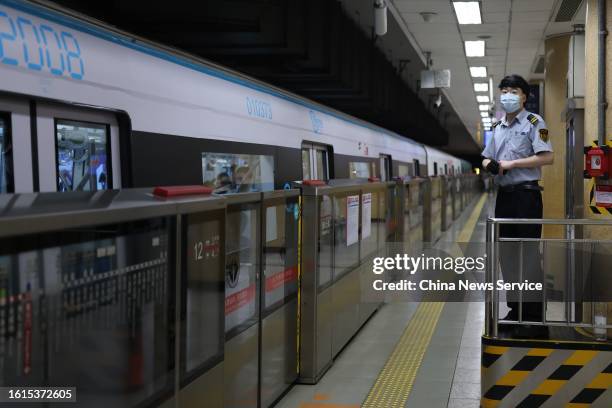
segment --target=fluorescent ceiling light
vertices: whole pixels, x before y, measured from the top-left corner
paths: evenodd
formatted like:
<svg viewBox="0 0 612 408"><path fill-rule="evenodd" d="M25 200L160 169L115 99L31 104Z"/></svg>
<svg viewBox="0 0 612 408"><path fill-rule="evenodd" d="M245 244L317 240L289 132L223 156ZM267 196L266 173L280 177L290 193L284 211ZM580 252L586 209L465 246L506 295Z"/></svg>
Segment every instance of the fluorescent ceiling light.
<svg viewBox="0 0 612 408"><path fill-rule="evenodd" d="M477 92L488 92L489 86L488 88L488 83L474 83L474 91Z"/></svg>
<svg viewBox="0 0 612 408"><path fill-rule="evenodd" d="M484 126L484 130L487 131L488 131L492 128L489 126Z"/></svg>
<svg viewBox="0 0 612 408"><path fill-rule="evenodd" d="M489 114L488 116L488 112L480 112L481 117L484 118L488 118Z"/></svg>
<svg viewBox="0 0 612 408"><path fill-rule="evenodd" d="M457 17L459 24L482 24L481 14L480 10L480 6L478 1L454 1L453 4Z"/></svg>
<svg viewBox="0 0 612 408"><path fill-rule="evenodd" d="M487 75L487 71L486 67L478 66L474 67L470 67L470 72L472 77L486 77Z"/></svg>
<svg viewBox="0 0 612 408"><path fill-rule="evenodd" d="M489 103L489 97L484 95L478 95L476 98L478 103Z"/></svg>
<svg viewBox="0 0 612 408"><path fill-rule="evenodd" d="M485 104L481 104L480 106L479 104L479 110L482 111L488 111L489 109L489 105Z"/></svg>
<svg viewBox="0 0 612 408"><path fill-rule="evenodd" d="M489 118L483 118L482 121L484 125L490 125L491 123L491 119Z"/></svg>
<svg viewBox="0 0 612 408"><path fill-rule="evenodd" d="M485 40L477 40L475 41L465 41L465 51L467 57L485 57Z"/></svg>

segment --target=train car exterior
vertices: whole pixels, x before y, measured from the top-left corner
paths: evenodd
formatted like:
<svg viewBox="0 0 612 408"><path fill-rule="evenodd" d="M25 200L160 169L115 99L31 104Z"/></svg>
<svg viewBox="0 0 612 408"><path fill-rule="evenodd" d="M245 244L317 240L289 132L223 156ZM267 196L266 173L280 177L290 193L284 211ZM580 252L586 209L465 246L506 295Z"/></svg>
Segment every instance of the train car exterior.
<svg viewBox="0 0 612 408"><path fill-rule="evenodd" d="M278 188L293 180L368 177L381 177L446 174L463 167L458 159L381 128L284 91L177 51L123 33L81 16L32 3L9 0L0 2L0 27L2 45L0 59L0 126L4 143L12 148L3 150L3 192L94 190L112 188L203 183L240 192L241 182L262 190Z"/></svg>
<svg viewBox="0 0 612 408"><path fill-rule="evenodd" d="M427 154L427 174L431 176L444 175L455 175L470 172L471 167L469 162L455 157L437 149L431 147L425 146Z"/></svg>

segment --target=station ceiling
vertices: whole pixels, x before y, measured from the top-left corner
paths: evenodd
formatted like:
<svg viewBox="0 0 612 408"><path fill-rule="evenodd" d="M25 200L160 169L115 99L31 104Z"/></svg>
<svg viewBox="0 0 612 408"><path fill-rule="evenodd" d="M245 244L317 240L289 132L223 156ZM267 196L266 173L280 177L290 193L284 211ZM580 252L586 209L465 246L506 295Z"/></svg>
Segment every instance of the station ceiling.
<svg viewBox="0 0 612 408"><path fill-rule="evenodd" d="M519 74L532 83L544 79L545 55L544 42L548 37L573 31L576 24L585 24L586 0L480 0L482 24L459 25L451 0L389 0L393 13L401 22L405 37L411 39L414 46L420 53L431 52L434 69L450 69L452 74L452 86L445 93L456 112L471 135L475 136L480 117L473 84L485 80L470 77L469 66L485 66L494 88L506 74ZM485 56L469 58L465 54L463 41L485 40ZM434 13L427 23L422 13ZM346 6L354 0L345 0Z"/></svg>
<svg viewBox="0 0 612 408"><path fill-rule="evenodd" d="M55 0L59 4L145 38L175 47L229 67L414 139L460 156L477 161L481 149L477 141L480 116L469 65L485 65L495 85L507 73L519 73L531 81L543 78L540 59L544 53L544 39L551 34L571 31L573 23L584 23L585 7L582 0L481 0L483 25L458 25L451 0L387 0L389 7L387 35L380 37L373 35L373 0L218 0L184 1L109 0L104 2L84 2L76 0ZM437 107L438 90L420 89L420 71L426 68L426 52L430 52L434 69L451 69L452 86L442 92L442 104ZM486 35L486 57L466 58L462 41L479 38ZM555 22L560 11L569 5L575 11L568 21ZM435 13L427 23L421 13Z"/></svg>

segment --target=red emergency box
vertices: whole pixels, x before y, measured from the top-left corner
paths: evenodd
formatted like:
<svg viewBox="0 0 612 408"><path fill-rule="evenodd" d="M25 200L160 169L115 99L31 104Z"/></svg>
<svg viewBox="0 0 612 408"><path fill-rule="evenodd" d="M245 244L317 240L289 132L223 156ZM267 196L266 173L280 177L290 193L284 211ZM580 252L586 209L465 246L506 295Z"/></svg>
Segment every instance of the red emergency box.
<svg viewBox="0 0 612 408"><path fill-rule="evenodd" d="M585 163L584 178L592 178L609 179L609 166L611 159L610 155L611 151L608 146L597 146L593 147L585 147Z"/></svg>

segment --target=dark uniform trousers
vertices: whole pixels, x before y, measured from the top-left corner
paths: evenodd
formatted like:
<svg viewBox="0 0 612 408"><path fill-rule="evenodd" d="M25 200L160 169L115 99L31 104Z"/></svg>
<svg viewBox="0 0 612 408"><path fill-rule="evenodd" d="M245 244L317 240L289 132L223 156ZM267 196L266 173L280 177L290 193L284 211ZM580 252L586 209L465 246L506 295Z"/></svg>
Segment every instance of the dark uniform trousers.
<svg viewBox="0 0 612 408"><path fill-rule="evenodd" d="M522 280L529 280L529 282L542 283L542 269L539 242L503 242L499 244L501 271L505 283L520 282L520 257L521 245L523 253L522 257L523 261ZM508 192L499 188L496 201L495 212L495 218L534 218L541 219L543 214L542 197L541 191L535 190L517 190ZM500 224L499 236L505 238L541 238L542 224ZM523 292L523 298L522 319L528 321L542 321L542 292ZM511 310L509 319L518 321L519 305L518 291L511 291L506 293L508 306Z"/></svg>

